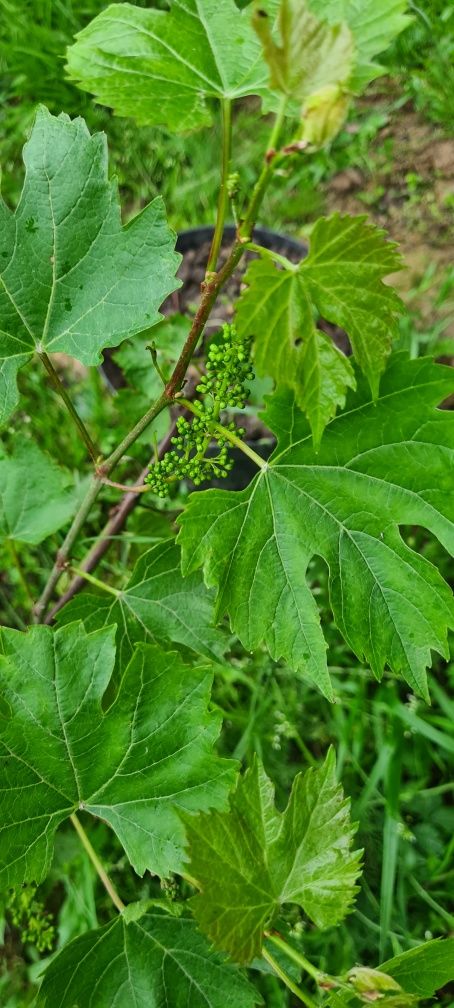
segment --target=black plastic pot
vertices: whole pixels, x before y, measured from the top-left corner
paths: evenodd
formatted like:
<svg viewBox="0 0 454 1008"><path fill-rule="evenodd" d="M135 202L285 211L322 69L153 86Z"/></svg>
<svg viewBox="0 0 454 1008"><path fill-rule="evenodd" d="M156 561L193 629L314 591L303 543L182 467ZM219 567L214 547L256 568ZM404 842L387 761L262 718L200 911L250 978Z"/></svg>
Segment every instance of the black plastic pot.
<svg viewBox="0 0 454 1008"><path fill-rule="evenodd" d="M290 255L292 253L303 259L307 253L307 247L303 242L267 228L255 227L254 232L254 241L268 249ZM203 244L212 240L214 230L213 226L201 226L182 231L178 234L176 248L181 254L200 248ZM224 230L224 238L223 245L228 245L234 241L236 234L236 228L232 225L227 225Z"/></svg>
<svg viewBox="0 0 454 1008"><path fill-rule="evenodd" d="M254 231L254 241L273 251L279 252L292 260L297 260L303 258L307 255L307 247L303 242L267 228L256 227ZM211 242L214 231L213 226L201 226L181 231L177 236L176 249L183 255L191 251L197 251L205 244ZM126 385L122 371L112 355L115 351L105 350L101 370L109 389L113 392ZM236 239L236 228L232 225L227 225L224 230L223 247L228 247ZM170 297L164 306L164 314L171 314L174 310Z"/></svg>

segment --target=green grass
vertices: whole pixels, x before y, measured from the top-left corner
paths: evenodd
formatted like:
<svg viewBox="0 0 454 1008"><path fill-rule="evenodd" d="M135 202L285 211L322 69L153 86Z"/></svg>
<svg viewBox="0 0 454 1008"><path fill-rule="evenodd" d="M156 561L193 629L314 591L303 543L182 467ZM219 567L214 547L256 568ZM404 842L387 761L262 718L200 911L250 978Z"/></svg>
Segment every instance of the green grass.
<svg viewBox="0 0 454 1008"><path fill-rule="evenodd" d="M452 135L453 127L452 97L454 90L454 7L450 0L409 0L409 8L414 21L401 36L399 36L383 59L383 63L388 67L393 76L397 77L406 94L413 100L417 109Z"/></svg>

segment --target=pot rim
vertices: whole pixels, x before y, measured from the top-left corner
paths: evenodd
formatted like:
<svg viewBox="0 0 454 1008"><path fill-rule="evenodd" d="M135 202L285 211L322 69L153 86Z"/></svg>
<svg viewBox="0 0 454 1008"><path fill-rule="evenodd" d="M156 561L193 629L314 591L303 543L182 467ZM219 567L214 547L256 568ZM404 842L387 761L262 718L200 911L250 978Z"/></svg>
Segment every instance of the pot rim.
<svg viewBox="0 0 454 1008"><path fill-rule="evenodd" d="M303 257L307 256L308 249L306 244L302 241L271 229L260 227L255 227L253 234L254 239L266 248L273 250L285 248L298 253ZM185 229L177 233L176 250L183 254L192 249L197 249L212 239L215 228L211 225L202 225L192 228ZM224 227L224 239L234 240L237 230L235 225L229 224Z"/></svg>

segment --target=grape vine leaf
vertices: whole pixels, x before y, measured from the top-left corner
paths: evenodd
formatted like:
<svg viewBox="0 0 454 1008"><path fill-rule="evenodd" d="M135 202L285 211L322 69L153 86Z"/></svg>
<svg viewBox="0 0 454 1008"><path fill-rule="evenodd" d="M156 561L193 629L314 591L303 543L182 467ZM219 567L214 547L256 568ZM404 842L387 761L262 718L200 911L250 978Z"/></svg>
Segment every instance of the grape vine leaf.
<svg viewBox="0 0 454 1008"><path fill-rule="evenodd" d="M356 58L354 70L348 88L355 93L361 93L370 81L386 72L386 68L374 62L374 57L385 50L391 43L412 21L407 12L407 0L369 0L310 0L311 10L331 24L336 24L342 21L347 23L353 35L355 42Z"/></svg>
<svg viewBox="0 0 454 1008"><path fill-rule="evenodd" d="M400 954L387 961L380 966L381 970L387 973L400 983L405 990L422 998L431 997L436 991L454 980L454 937L449 937L445 939L434 939Z"/></svg>
<svg viewBox="0 0 454 1008"><path fill-rule="evenodd" d="M274 807L274 788L257 759L239 782L230 800L230 811L196 815L183 814L187 836L190 873L202 891L191 901L194 914L200 926L217 948L227 952L238 962L247 963L260 954L264 932L284 903L296 903L319 928L331 926L343 919L349 911L357 888L355 883L360 871L360 851L351 852L354 829L350 821L349 806L337 781L334 752L331 748L322 767L296 775L287 808L282 814Z"/></svg>
<svg viewBox="0 0 454 1008"><path fill-rule="evenodd" d="M177 918L152 909L136 919L130 911L135 909L134 904L122 914L104 926L87 932L70 943L55 957L47 968L36 1001L36 1008L126 1008L174 1008L178 1005L194 1008L251 1008L261 1002L260 995L237 968L226 961L224 956L212 950L189 918Z"/></svg>
<svg viewBox="0 0 454 1008"><path fill-rule="evenodd" d="M274 39L273 20L262 7L256 7L253 23L263 45L265 58L271 70L270 86L301 102L307 97L327 86L336 85L348 81L353 67L354 41L349 27L342 21L335 25L327 23L321 11L322 21L313 13L305 0L281 0L278 12L277 23L280 39L280 44Z"/></svg>
<svg viewBox="0 0 454 1008"><path fill-rule="evenodd" d="M160 643L169 640L217 662L221 661L228 645L228 637L213 625L213 594L206 589L200 572L195 572L185 580L181 573L181 554L173 539L154 545L140 557L127 584L114 597L111 593L97 594L82 592L58 613L58 622L61 626L80 619L88 632L113 624L117 624L117 662L123 669L131 657L137 642Z"/></svg>
<svg viewBox="0 0 454 1008"><path fill-rule="evenodd" d="M101 351L157 322L161 317L158 310L167 295L181 284L174 276L181 258L174 250L175 236L168 226L161 197L154 200L126 226L122 227L117 183L109 180L105 134L90 135L83 119L70 120L65 114L54 117L43 107L39 107L29 141L24 148L25 182L15 214L0 199L0 221L2 234L0 268L0 419L4 420L18 402L16 379L18 369L36 352L66 352L88 366L99 364Z"/></svg>
<svg viewBox="0 0 454 1008"><path fill-rule="evenodd" d="M74 513L85 487L83 481L75 487L72 475L59 466L33 442L15 437L11 453L0 445L0 538L36 545L66 524Z"/></svg>
<svg viewBox="0 0 454 1008"><path fill-rule="evenodd" d="M316 684L331 699L333 695L326 663L325 647L315 601L306 581L307 565L314 554L324 559L329 569L330 600L338 628L353 651L381 679L385 666L406 680L417 693L428 699L426 668L431 665L431 648L447 657L447 630L454 618L452 594L436 568L404 542L398 527L420 525L436 536L447 550L454 550L454 483L453 479L454 417L449 411L433 409L453 390L453 370L425 359L407 361L404 354L396 354L384 375L378 400L373 401L363 380L343 413L328 425L318 454L314 450L309 432L289 390L271 398L266 423L282 432L282 444L246 490L239 492L209 490L193 494L180 520L183 572L189 573L203 565L207 586L218 586L217 614L229 613L232 627L246 648L253 650L264 640L273 658L282 658Z"/></svg>
<svg viewBox="0 0 454 1008"><path fill-rule="evenodd" d="M354 375L348 359L337 348L330 337L319 329L314 319L315 312L344 329L349 336L355 358L368 379L374 396L378 393L379 381L397 331L397 317L404 306L393 289L382 282L384 277L402 267L395 243L387 242L385 232L368 223L366 215L353 217L336 213L330 217L319 219L312 232L309 255L297 265L289 263L287 268L281 268L266 259L252 260L244 279L246 288L237 304L236 323L239 333L255 336L254 360L259 374L272 376L278 384L288 384L294 389L298 404L307 414L317 447L326 425L339 407L344 407L347 389L354 387Z"/></svg>
<svg viewBox="0 0 454 1008"><path fill-rule="evenodd" d="M189 668L177 654L146 645L139 646L126 669L113 703L104 711L101 702L109 683L115 657L114 631L112 627L88 635L79 622L53 632L47 627L37 627L25 633L7 629L1 631L0 679L2 692L0 719L0 743L2 782L0 827L1 845L0 879L7 886L44 879L51 863L54 833L59 824L78 808L109 823L116 833L137 873L143 874L146 869L163 876L181 866L184 832L176 809L196 809L222 805L232 781L235 763L214 756L213 747L220 728L218 716L207 712L212 677L204 668Z"/></svg>
<svg viewBox="0 0 454 1008"><path fill-rule="evenodd" d="M400 984L403 993L396 994L398 1006L406 1004L404 992L409 995L407 1004L419 998L427 999L431 997L447 984L454 980L454 938L450 937L445 939L434 939L402 953L382 964L377 968ZM330 995L327 1003L333 1008L346 1008L351 1004L365 1003L363 999L356 995L354 990L338 990Z"/></svg>
<svg viewBox="0 0 454 1008"><path fill-rule="evenodd" d="M140 124L162 125L177 133L209 125L212 120L209 99L234 99L252 95L269 95L268 69L263 59L261 45L252 27L249 11L240 12L232 0L174 0L169 12L138 8L127 4L113 4L103 11L76 36L76 41L67 51L67 72L81 88L94 94L98 102L113 108L117 115L131 116Z"/></svg>

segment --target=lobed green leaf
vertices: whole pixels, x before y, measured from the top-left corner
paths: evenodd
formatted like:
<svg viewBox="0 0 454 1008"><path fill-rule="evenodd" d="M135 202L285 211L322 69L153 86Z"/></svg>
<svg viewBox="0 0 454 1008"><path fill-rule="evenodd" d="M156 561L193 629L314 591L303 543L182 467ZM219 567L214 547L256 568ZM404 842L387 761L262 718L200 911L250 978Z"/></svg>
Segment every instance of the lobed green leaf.
<svg viewBox="0 0 454 1008"><path fill-rule="evenodd" d="M139 646L124 673L117 694L106 710L103 705L115 660L114 627L89 634L76 622L53 633L48 627L37 627L24 633L6 629L1 630L0 678L2 694L0 717L0 759L2 771L0 827L1 845L0 878L5 886L44 879L51 863L54 833L60 823L78 809L108 822L115 831L133 867L141 875L146 869L163 876L181 867L184 832L177 810L222 806L234 776L234 763L217 758L212 750L220 728L219 718L207 712L212 677L204 668L189 668L176 653L166 653L157 647Z"/></svg>
<svg viewBox="0 0 454 1008"><path fill-rule="evenodd" d="M272 376L279 385L287 384L294 389L297 403L306 412L312 428L315 445L319 444L324 428L339 407L344 407L347 389L355 386L353 371L348 360L316 324L316 314L344 329L349 336L355 358L368 379L374 396L378 394L379 383L397 331L397 317L404 307L393 289L383 283L383 278L402 266L395 244L387 241L385 233L367 222L367 216L351 217L337 214L318 220L312 232L309 255L296 267L289 263L288 270L265 260L253 260L245 276L246 289L239 300L236 317L238 332L255 336L254 360L259 374Z"/></svg>
<svg viewBox="0 0 454 1008"><path fill-rule="evenodd" d="M141 9L128 4L113 4L99 14L77 37L67 54L67 72L81 88L94 94L97 101L113 108L117 115L131 116L140 124L162 125L177 133L209 125L212 120L209 98L231 100L252 95L269 95L268 71L262 57L261 45L251 26L250 11L239 12L234 0L173 0L170 12Z"/></svg>
<svg viewBox="0 0 454 1008"><path fill-rule="evenodd" d="M134 907L128 907L127 912L99 929L87 932L69 944L55 957L47 968L36 1001L36 1008L115 1008L174 1008L185 1005L195 1008L251 1008L262 1000L241 972L212 950L192 921L186 918L177 918L151 910L134 919L128 912Z"/></svg>
<svg viewBox="0 0 454 1008"><path fill-rule="evenodd" d="M452 392L452 370L426 360L408 361L398 354L382 380L379 398L374 402L364 387L350 399L346 412L328 425L318 454L290 391L271 398L267 423L283 432L282 445L245 491L235 493L213 490L193 494L180 520L183 569L188 574L202 565L207 585L217 587L217 614L229 612L232 628L251 651L264 641L274 659L282 658L316 684L329 698L333 696L326 661L325 644L315 601L306 580L307 565L314 554L323 558L329 568L330 601L338 628L359 659L368 663L378 680L386 667L405 679L415 691L428 699L426 669L431 663L431 648L447 657L447 628L453 624L454 612L452 593L436 569L404 542L398 526L421 525L437 537L446 549L454 551L454 494L452 476L454 441L454 418L451 412L433 408Z"/></svg>
<svg viewBox="0 0 454 1008"><path fill-rule="evenodd" d="M156 644L171 641L215 662L221 661L228 645L228 639L222 631L213 627L213 593L207 591L200 573L196 571L186 579L181 574L181 554L173 539L154 545L140 557L127 584L116 596L83 592L63 608L58 615L59 626L81 619L88 633L116 623L117 661L122 669L131 658L136 644L142 642Z"/></svg>
<svg viewBox="0 0 454 1008"><path fill-rule="evenodd" d="M103 134L90 135L83 119L70 120L67 115L53 116L43 107L39 108L28 144L24 147L25 181L17 209L13 214L0 199L0 223L2 234L0 272L0 423L6 419L17 403L16 371L35 353L66 352L88 366L100 363L102 348L118 345L123 339L156 323L161 317L158 310L167 295L180 285L174 274L181 258L174 252L175 236L167 225L162 199L157 198L126 226L122 227L117 183L108 179L106 140Z"/></svg>
<svg viewBox="0 0 454 1008"><path fill-rule="evenodd" d="M247 963L260 953L265 929L270 925L284 903L298 904L318 927L332 926L342 920L348 912L355 894L361 852L351 852L354 831L349 818L349 806L336 779L334 751L330 750L323 766L295 778L288 806L282 814L275 810L273 787L257 760L240 781L230 800L230 812L183 816L187 831L190 875L197 881L201 891L192 901L195 916L201 928L217 947L227 952L237 961Z"/></svg>

